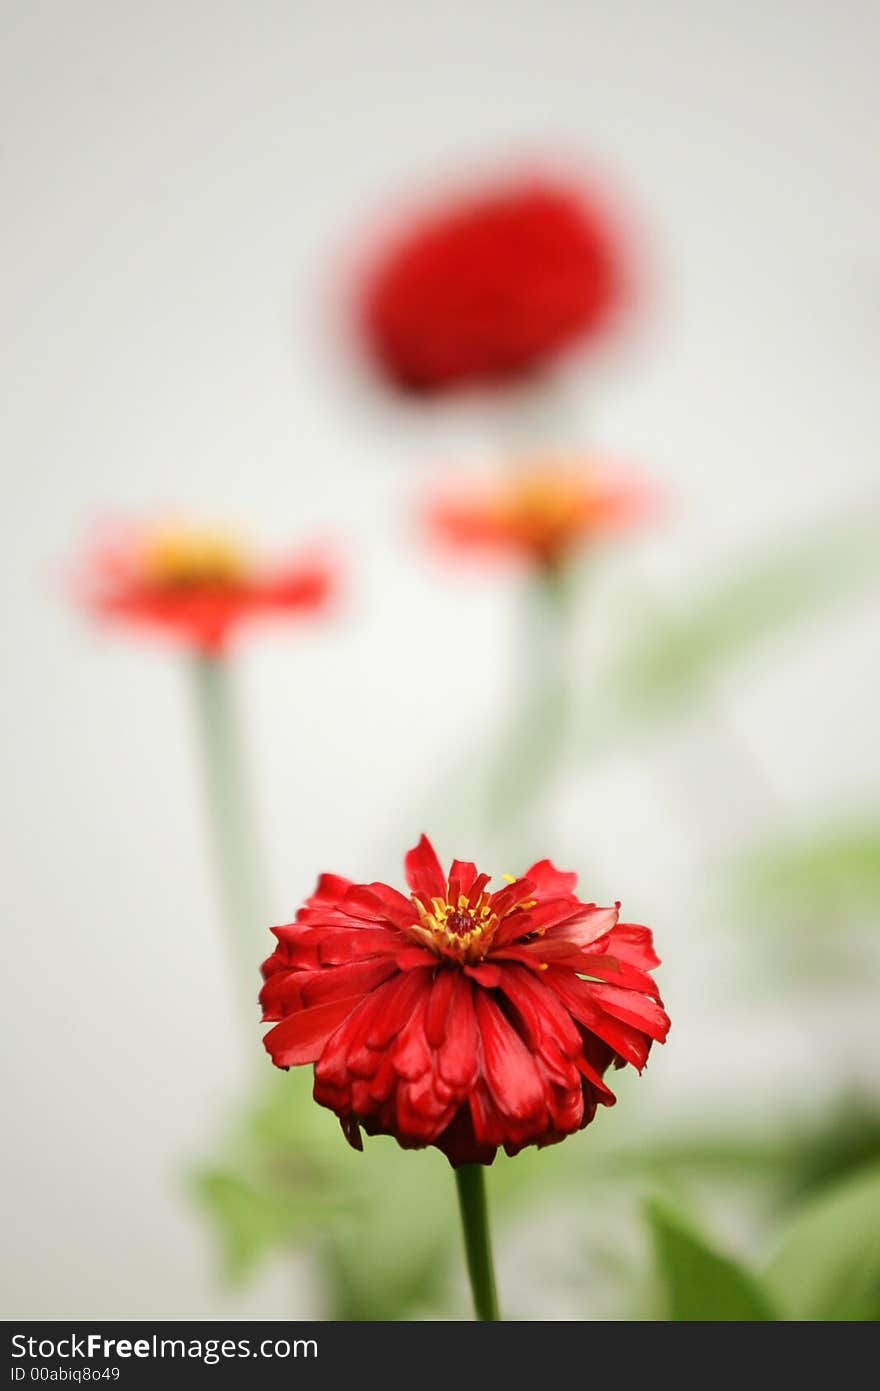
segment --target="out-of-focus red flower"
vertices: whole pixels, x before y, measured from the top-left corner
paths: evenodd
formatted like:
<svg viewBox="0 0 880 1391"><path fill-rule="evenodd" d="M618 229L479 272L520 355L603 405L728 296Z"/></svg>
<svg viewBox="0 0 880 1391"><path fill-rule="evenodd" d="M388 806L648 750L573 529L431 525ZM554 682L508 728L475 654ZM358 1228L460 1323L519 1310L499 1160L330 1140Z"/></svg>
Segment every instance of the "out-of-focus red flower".
<svg viewBox="0 0 880 1391"><path fill-rule="evenodd" d="M473 486L434 500L426 510L429 528L438 539L455 546L482 552L500 551L518 555L543 568L555 569L568 553L605 533L636 523L652 511L656 498L646 485L633 480L605 477L601 469L579 460L552 460L537 461L488 485Z"/></svg>
<svg viewBox="0 0 880 1391"><path fill-rule="evenodd" d="M538 368L570 345L602 331L623 297L623 254L617 235L600 203L580 189L547 179L528 179L487 189L429 213L405 228L377 262L365 285L363 319L368 342L385 372L397 385L414 390L442 390L470 384L503 382Z"/></svg>
<svg viewBox="0 0 880 1391"><path fill-rule="evenodd" d="M314 1099L337 1113L350 1144L362 1148L360 1131L393 1135L407 1149L435 1145L456 1165L492 1162L500 1145L511 1155L526 1146L556 1143L591 1122L598 1105L611 1105L616 1099L602 1078L608 1067L630 1063L642 1070L653 1040L664 1041L670 1024L649 971L658 964L648 927L618 921L618 908L585 903L575 895L576 877L543 860L492 893L472 862L454 860L447 875L425 836L405 858L409 897L382 883L358 884L334 875L324 875L292 924L273 929L279 944L263 966L262 1017L276 1022L263 1041L277 1067L315 1063Z"/></svg>
<svg viewBox="0 0 880 1391"><path fill-rule="evenodd" d="M96 613L113 620L164 630L170 635L204 652L221 652L240 623L253 618L318 610L328 601L334 586L334 575L326 558L300 557L269 568L258 567L234 534L172 523L136 528L117 528L93 548L77 584L81 597Z"/></svg>

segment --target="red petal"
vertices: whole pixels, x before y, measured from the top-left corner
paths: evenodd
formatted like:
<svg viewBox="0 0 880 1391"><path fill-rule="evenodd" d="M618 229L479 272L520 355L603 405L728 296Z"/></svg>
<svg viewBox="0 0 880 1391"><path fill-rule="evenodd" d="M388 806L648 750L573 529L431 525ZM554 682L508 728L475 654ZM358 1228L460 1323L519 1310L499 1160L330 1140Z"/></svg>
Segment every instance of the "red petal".
<svg viewBox="0 0 880 1391"><path fill-rule="evenodd" d="M473 986L460 970L451 971L454 982L446 1033L437 1055L437 1066L440 1076L453 1088L462 1089L471 1085L477 1068L477 1025L473 999Z"/></svg>
<svg viewBox="0 0 880 1391"><path fill-rule="evenodd" d="M548 962L567 961L573 950L571 944L564 942L545 942L544 938L529 942L515 942L492 953L493 959L500 961L516 961L535 969L540 969Z"/></svg>
<svg viewBox="0 0 880 1391"><path fill-rule="evenodd" d="M482 873L477 875L471 886L469 893L469 902L472 907L476 904L479 898L492 876Z"/></svg>
<svg viewBox="0 0 880 1391"><path fill-rule="evenodd" d="M382 902L371 886L356 884L349 888L338 906L342 912L355 919L364 919L372 923L381 922L385 917Z"/></svg>
<svg viewBox="0 0 880 1391"><path fill-rule="evenodd" d="M584 947L596 941L610 932L617 922L619 905L607 908L591 907L582 914L578 914L549 928L546 934L547 938L562 938L579 946Z"/></svg>
<svg viewBox="0 0 880 1391"><path fill-rule="evenodd" d="M426 947L414 944L405 946L395 952L394 958L401 970L407 970L424 966L437 967L439 956Z"/></svg>
<svg viewBox="0 0 880 1391"><path fill-rule="evenodd" d="M397 1083L397 1076L393 1064L393 1060L390 1054L386 1052L380 1055L380 1061L375 1074L367 1084L367 1094L370 1101L375 1102L384 1102L390 1097ZM363 1110L365 1114L373 1108L365 1106Z"/></svg>
<svg viewBox="0 0 880 1391"><path fill-rule="evenodd" d="M653 935L650 929L642 925L631 923L618 923L613 930L609 945L614 954L621 959L645 970L652 969L661 963L653 948Z"/></svg>
<svg viewBox="0 0 880 1391"><path fill-rule="evenodd" d="M422 1073L415 1080L402 1082L396 1091L396 1122L399 1135L419 1144L431 1143L451 1119L456 1108L443 1102L437 1093L431 1073Z"/></svg>
<svg viewBox="0 0 880 1391"><path fill-rule="evenodd" d="M427 837L422 835L417 845L406 854L405 861L405 869L407 881L412 891L417 894L427 903L434 897L445 897L446 889L446 880L435 851Z"/></svg>
<svg viewBox="0 0 880 1391"><path fill-rule="evenodd" d="M385 956L349 965L327 968L316 972L302 973L307 977L301 988L302 1000L307 1007L358 994L363 995L369 993L390 976L397 973L397 966L393 959Z"/></svg>
<svg viewBox="0 0 880 1391"><path fill-rule="evenodd" d="M455 967L439 970L432 984L425 1022L426 1035L432 1048L437 1049L441 1047L447 1032L447 1022L455 986Z"/></svg>
<svg viewBox="0 0 880 1391"><path fill-rule="evenodd" d="M397 890L380 882L373 882L363 887L373 894L381 906L382 912L386 918L396 926L405 928L418 921L418 914L411 899L405 896Z"/></svg>
<svg viewBox="0 0 880 1391"><path fill-rule="evenodd" d="M317 940L318 952L321 962L327 965L340 965L375 956L396 954L407 943L394 929L362 927L329 930Z"/></svg>
<svg viewBox="0 0 880 1391"><path fill-rule="evenodd" d="M380 1003L367 1035L367 1041L370 1047L380 1053L388 1047L394 1037L402 1030L421 995L429 988L429 975L423 969L403 972L387 985L380 987L381 995Z"/></svg>
<svg viewBox="0 0 880 1391"><path fill-rule="evenodd" d="M532 897L534 886L531 880L524 878L519 878L493 894L489 900L492 911L501 917L508 913L519 903Z"/></svg>
<svg viewBox="0 0 880 1391"><path fill-rule="evenodd" d="M397 1037L393 1044L393 1057L395 1069L400 1076L411 1079L419 1078L431 1072L432 1053L425 1034L425 1013L429 997L427 989L421 989L407 1024Z"/></svg>
<svg viewBox="0 0 880 1391"><path fill-rule="evenodd" d="M657 1001L647 998L635 991L631 991L604 984L589 985L593 998L598 1000L607 1012L615 1017L640 1029L661 1043L665 1041L670 1027L670 1020L662 1007Z"/></svg>
<svg viewBox="0 0 880 1391"><path fill-rule="evenodd" d="M289 965L271 970L266 970L267 962L264 966L265 982L259 993L259 1000L262 1010L262 1018L264 1022L282 1019L297 1009L302 1008L302 988L305 982L317 974L317 971L291 969Z"/></svg>
<svg viewBox="0 0 880 1391"><path fill-rule="evenodd" d="M650 1049L650 1039L640 1026L623 1022L607 1013L593 994L593 987L564 969L551 968L544 978L548 987L554 990L564 1005L578 1021L607 1044L615 1053L641 1070L645 1063ZM642 998L634 994L633 999Z"/></svg>
<svg viewBox="0 0 880 1391"><path fill-rule="evenodd" d="M386 925L378 913L368 918L364 917L362 909L358 908L354 911L348 911L337 905L327 904L314 907L305 905L298 910L295 924L310 927L339 927L352 930L375 926Z"/></svg>
<svg viewBox="0 0 880 1391"><path fill-rule="evenodd" d="M620 960L615 956L584 952L564 940L539 939L533 942L515 944L495 954L498 960L517 960L526 965L552 963L558 966L566 966L579 975L591 977L599 981L607 981L628 991L635 991L654 997L658 995L658 988L651 976Z"/></svg>
<svg viewBox="0 0 880 1391"><path fill-rule="evenodd" d="M579 974L608 982L625 990L639 992L651 997L659 997L659 991L656 983L649 974L620 959L614 954L603 954L587 952L578 952L573 955L570 963Z"/></svg>
<svg viewBox="0 0 880 1391"><path fill-rule="evenodd" d="M506 1137L506 1127L485 1082L481 1079L469 1093L468 1099L474 1132L478 1141L485 1144L495 1146L502 1144Z"/></svg>
<svg viewBox="0 0 880 1391"><path fill-rule="evenodd" d="M580 1033L570 1014L552 989L526 969L514 965L502 970L500 987L514 1006L522 1019L529 1044L536 1050L546 1039L552 1039L567 1057L573 1058L582 1051Z"/></svg>
<svg viewBox="0 0 880 1391"><path fill-rule="evenodd" d="M358 995L298 1011L284 1019L266 1034L263 1041L276 1066L285 1067L316 1061L328 1040L361 1001L363 997Z"/></svg>
<svg viewBox="0 0 880 1391"><path fill-rule="evenodd" d="M606 1105L614 1105L617 1098L604 1081L600 1072L584 1057L580 1057L574 1060L576 1066L598 1094L596 1099Z"/></svg>
<svg viewBox="0 0 880 1391"><path fill-rule="evenodd" d="M493 989L498 987L501 980L502 968L496 964L488 961L484 961L474 965L465 965L463 969L468 976L486 989Z"/></svg>
<svg viewBox="0 0 880 1391"><path fill-rule="evenodd" d="M368 1048L369 1034L386 1001L394 991L400 978L396 976L380 985L368 995L360 998L358 1004L329 1039L317 1062L316 1071L316 1083L338 1089L342 1095L347 1093L354 1074L358 1076L373 1076L380 1057Z"/></svg>
<svg viewBox="0 0 880 1391"><path fill-rule="evenodd" d="M525 877L532 881L538 894L556 897L573 894L576 889L578 877L577 872L567 872L558 870L549 859L543 859L530 867L525 873Z"/></svg>
<svg viewBox="0 0 880 1391"><path fill-rule="evenodd" d="M356 1119L351 1116L340 1116L340 1125L347 1140L351 1147L362 1153L364 1147L360 1129Z"/></svg>
<svg viewBox="0 0 880 1391"><path fill-rule="evenodd" d="M469 896L477 875L477 871L475 863L455 859L452 863L449 876L451 885L453 879L457 881L459 893Z"/></svg>
<svg viewBox="0 0 880 1391"><path fill-rule="evenodd" d="M489 995L484 990L478 990L476 1000L477 1021L481 1037L485 1077L497 1106L510 1118L524 1120L539 1115L545 1106L544 1091L534 1063L524 1043Z"/></svg>
<svg viewBox="0 0 880 1391"><path fill-rule="evenodd" d="M341 876L325 873L320 876L314 893L308 901L309 904L338 903L352 885L352 881Z"/></svg>
<svg viewBox="0 0 880 1391"><path fill-rule="evenodd" d="M570 897L541 902L532 907L511 911L504 917L494 935L492 943L493 947L501 946L534 932L541 931L569 920L576 921L584 907L575 899Z"/></svg>

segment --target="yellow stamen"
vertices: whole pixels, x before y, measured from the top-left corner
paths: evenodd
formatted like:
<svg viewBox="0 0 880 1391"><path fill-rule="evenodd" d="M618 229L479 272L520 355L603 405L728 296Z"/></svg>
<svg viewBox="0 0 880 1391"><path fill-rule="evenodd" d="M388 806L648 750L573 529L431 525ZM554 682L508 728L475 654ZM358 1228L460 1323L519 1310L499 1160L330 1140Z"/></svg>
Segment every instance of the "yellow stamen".
<svg viewBox="0 0 880 1391"><path fill-rule="evenodd" d="M419 931L426 945L446 956L452 956L461 961L477 961L482 958L496 926L498 919L489 906L489 895L484 891L473 904L466 895L460 894L455 904L437 897L431 899L429 910L416 895L413 900L420 918Z"/></svg>

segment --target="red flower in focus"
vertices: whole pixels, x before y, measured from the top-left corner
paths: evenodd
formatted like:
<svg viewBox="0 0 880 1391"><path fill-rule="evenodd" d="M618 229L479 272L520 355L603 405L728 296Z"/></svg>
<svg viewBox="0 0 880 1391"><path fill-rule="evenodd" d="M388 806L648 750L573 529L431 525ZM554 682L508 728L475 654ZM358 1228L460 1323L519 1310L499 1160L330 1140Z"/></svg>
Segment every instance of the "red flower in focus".
<svg viewBox="0 0 880 1391"><path fill-rule="evenodd" d="M579 339L598 333L623 296L621 248L601 208L580 190L554 182L534 180L495 188L430 214L407 229L379 261L366 285L362 314L367 338L384 370L398 385L415 390L441 390L469 384L501 382L537 368Z"/></svg>
<svg viewBox="0 0 880 1391"><path fill-rule="evenodd" d="M325 559L300 558L271 569L258 569L233 535L174 524L116 532L94 549L78 587L85 602L104 617L161 629L204 652L221 652L236 627L245 620L266 615L316 610L326 604L333 586L333 575Z"/></svg>
<svg viewBox="0 0 880 1391"><path fill-rule="evenodd" d="M504 551L517 554L544 568L555 569L569 552L602 533L635 523L653 510L654 496L645 485L629 480L604 479L598 472L582 463L561 460L540 463L502 478L493 484L436 500L427 511L428 525L438 538L459 547L481 551Z"/></svg>
<svg viewBox="0 0 880 1391"><path fill-rule="evenodd" d="M403 1147L437 1146L454 1165L492 1162L499 1146L513 1155L525 1146L554 1144L592 1121L597 1105L613 1105L615 1097L602 1078L609 1065L644 1067L653 1040L664 1041L670 1024L649 971L658 963L649 928L618 921L618 910L580 901L575 892L576 877L543 860L494 893L473 863L455 860L446 876L431 845L424 836L405 858L409 897L382 883L358 884L334 875L324 875L292 924L273 929L279 944L263 966L262 1017L277 1022L263 1040L277 1067L315 1063L314 1099L336 1113L351 1144L362 1148L360 1133L393 1135Z"/></svg>

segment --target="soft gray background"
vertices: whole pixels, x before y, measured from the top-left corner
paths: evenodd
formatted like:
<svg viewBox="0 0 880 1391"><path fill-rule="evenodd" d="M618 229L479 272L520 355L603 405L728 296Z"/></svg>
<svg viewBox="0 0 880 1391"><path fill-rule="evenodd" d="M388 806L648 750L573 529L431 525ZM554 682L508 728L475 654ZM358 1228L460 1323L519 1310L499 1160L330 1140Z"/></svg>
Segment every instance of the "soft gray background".
<svg viewBox="0 0 880 1391"><path fill-rule="evenodd" d="M444 747L492 726L511 657L513 584L451 573L422 552L407 523L427 467L486 450L493 422L478 406L421 415L373 407L355 368L337 357L326 308L359 229L392 196L441 172L537 149L558 149L606 172L640 218L653 288L650 315L626 356L569 381L570 435L642 460L675 499L667 527L613 563L632 566L671 602L745 554L867 498L876 478L880 204L872 157L876 147L878 10L867 3L558 3L326 4L265 0L4 0L2 76L3 252L4 872L5 998L4 1313L9 1317L286 1315L289 1273L278 1273L235 1302L213 1282L209 1239L184 1200L181 1174L205 1151L244 1075L219 933L191 736L186 672L170 650L95 631L64 599L64 571L95 516L177 505L219 519L240 518L267 543L317 533L339 537L352 576L348 603L333 623L257 637L242 650L239 674L272 869L273 919L289 915L318 868L389 875L416 832ZM606 760L587 784L572 778L556 790L554 852L562 862L600 865L601 890L656 926L669 966L677 1032L630 1103L653 1115L664 1107L768 1109L781 1088L812 1103L836 1088L814 1012L729 1001L723 957L701 943L695 908L706 863L705 804L693 818L674 742ZM755 757L767 795L797 825L837 806L867 803L877 778L865 751L875 740L866 605L801 628L719 694L718 716ZM485 654L481 678L461 688L431 678L431 637L464 629ZM833 1026L857 1073L871 1015L856 991L835 1014ZM301 1278L295 1309L308 1314L313 1296ZM717 838L728 834L721 779Z"/></svg>

